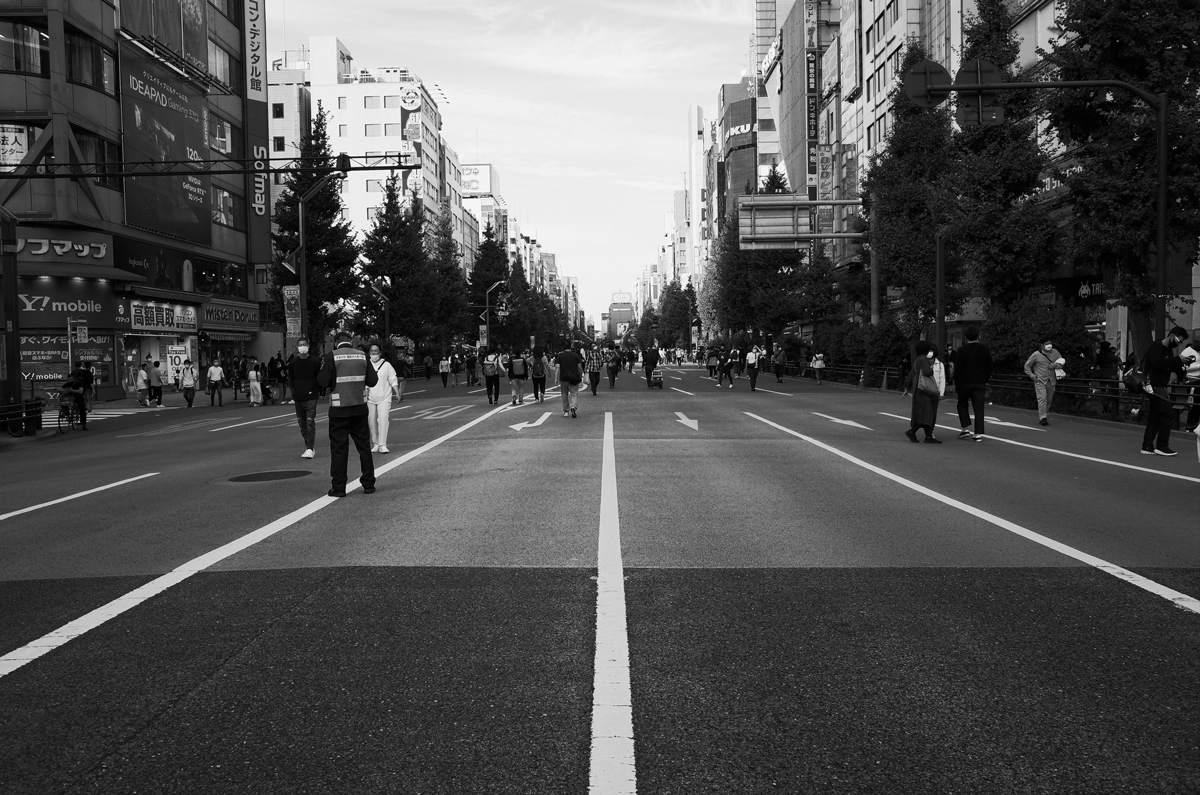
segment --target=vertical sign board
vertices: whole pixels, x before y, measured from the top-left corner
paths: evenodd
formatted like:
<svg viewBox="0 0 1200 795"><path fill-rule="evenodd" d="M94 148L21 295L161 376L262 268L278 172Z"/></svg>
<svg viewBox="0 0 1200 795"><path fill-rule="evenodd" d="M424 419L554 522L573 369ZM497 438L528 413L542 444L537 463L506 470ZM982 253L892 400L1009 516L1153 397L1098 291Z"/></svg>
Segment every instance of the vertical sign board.
<svg viewBox="0 0 1200 795"><path fill-rule="evenodd" d="M818 201L828 201L833 199L834 177L834 168L833 147L829 144L818 144ZM833 232L834 207L830 206L818 207L817 213L818 221L818 232Z"/></svg>
<svg viewBox="0 0 1200 795"><path fill-rule="evenodd" d="M299 290L299 285L285 285L280 288L283 299L288 339L300 337L301 313Z"/></svg>
<svg viewBox="0 0 1200 795"><path fill-rule="evenodd" d="M804 23L806 58L806 122L807 142L809 155L806 183L810 200L816 200L817 176L816 148L817 142L817 119L819 111L820 64L818 30L818 6L816 0L804 0Z"/></svg>
<svg viewBox="0 0 1200 795"><path fill-rule="evenodd" d="M423 166L424 160L422 152L423 141L422 118L422 97L420 88L415 84L405 84L400 88L401 126L405 150L411 149L410 157L417 163L422 164L416 170L402 170L401 175L405 189L410 199L414 195L419 199L423 199Z"/></svg>
<svg viewBox="0 0 1200 795"><path fill-rule="evenodd" d="M265 54L265 0L244 0L244 31L245 93L244 106L246 150L249 154L253 171L247 189L249 213L248 217L247 258L250 264L268 264L272 260L269 155L269 128Z"/></svg>
<svg viewBox="0 0 1200 795"><path fill-rule="evenodd" d="M166 371L169 379L174 383L178 380L180 371L183 365L183 360L188 357L188 350L187 346L168 345L166 348Z"/></svg>

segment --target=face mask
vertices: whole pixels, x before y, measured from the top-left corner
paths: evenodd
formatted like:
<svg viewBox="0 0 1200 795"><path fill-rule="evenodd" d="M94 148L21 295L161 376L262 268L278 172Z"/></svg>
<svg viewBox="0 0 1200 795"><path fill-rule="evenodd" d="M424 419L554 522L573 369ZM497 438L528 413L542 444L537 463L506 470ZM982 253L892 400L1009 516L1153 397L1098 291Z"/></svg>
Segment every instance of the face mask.
<svg viewBox="0 0 1200 795"><path fill-rule="evenodd" d="M303 356L307 355L309 348L303 346L297 348L298 355Z"/></svg>
<svg viewBox="0 0 1200 795"><path fill-rule="evenodd" d="M380 354L376 353L373 353L369 355L372 362L378 362L380 358Z"/></svg>
<svg viewBox="0 0 1200 795"><path fill-rule="evenodd" d="M1044 346L1044 350L1048 352L1052 350L1054 347L1050 344L1048 344Z"/></svg>
<svg viewBox="0 0 1200 795"><path fill-rule="evenodd" d="M934 353L931 351L927 353L927 358L932 358L934 357Z"/></svg>

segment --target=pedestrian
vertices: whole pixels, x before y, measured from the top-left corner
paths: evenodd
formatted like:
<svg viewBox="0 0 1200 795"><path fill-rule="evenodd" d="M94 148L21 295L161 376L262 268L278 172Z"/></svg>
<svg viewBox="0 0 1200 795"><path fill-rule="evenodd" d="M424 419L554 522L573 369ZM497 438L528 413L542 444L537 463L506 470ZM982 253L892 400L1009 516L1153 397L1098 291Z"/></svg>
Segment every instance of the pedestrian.
<svg viewBox="0 0 1200 795"><path fill-rule="evenodd" d="M149 395L150 401L158 407L162 407L163 385L163 374L159 361L153 361L152 366L148 371L149 391Z"/></svg>
<svg viewBox="0 0 1200 795"><path fill-rule="evenodd" d="M309 355L310 347L307 339L297 340L295 355L290 359L286 372L292 387L295 412L305 447L300 457L310 459L315 458L315 428L319 390L318 380L321 364L317 358Z"/></svg>
<svg viewBox="0 0 1200 795"><path fill-rule="evenodd" d="M902 397L910 395L909 386L909 377L911 370L911 355L906 351L897 362L897 366L899 377L899 381L903 386L903 392Z"/></svg>
<svg viewBox="0 0 1200 795"><path fill-rule="evenodd" d="M533 350L530 365L534 402L543 403L546 389L547 365L545 359L543 349L539 346Z"/></svg>
<svg viewBox="0 0 1200 795"><path fill-rule="evenodd" d="M513 348L507 362L506 369L510 386L512 405L524 404L524 392L525 382L529 376L528 354L517 348Z"/></svg>
<svg viewBox="0 0 1200 795"><path fill-rule="evenodd" d="M224 371L220 359L215 359L208 369L207 374L207 387L210 398L210 406L214 405L214 399L217 406L223 406L223 380L225 376Z"/></svg>
<svg viewBox="0 0 1200 795"><path fill-rule="evenodd" d="M255 362L250 368L248 372L248 394L251 407L260 407L263 403L263 396L261 380L261 371L259 363Z"/></svg>
<svg viewBox="0 0 1200 795"><path fill-rule="evenodd" d="M450 363L448 355L443 353L440 358L438 364L438 370L442 383L443 388L447 388L450 372Z"/></svg>
<svg viewBox="0 0 1200 795"><path fill-rule="evenodd" d="M606 369L610 384L610 389L615 388L615 383L618 375L621 369L621 362L620 353L610 341L608 348L605 352L604 356Z"/></svg>
<svg viewBox="0 0 1200 795"><path fill-rule="evenodd" d="M282 362L282 366L280 380L280 394L282 403L294 403L294 399L283 400L290 386L289 381L289 371L290 365L295 357L295 353L291 353L286 360Z"/></svg>
<svg viewBox="0 0 1200 795"><path fill-rule="evenodd" d="M501 370L501 360L496 345L489 346L488 352L483 361L482 368L489 404L499 404L499 382Z"/></svg>
<svg viewBox="0 0 1200 795"><path fill-rule="evenodd" d="M707 354L706 364L710 378L716 378L718 374L717 372L720 365L720 355L717 348L710 348Z"/></svg>
<svg viewBox="0 0 1200 795"><path fill-rule="evenodd" d="M637 351L631 348L626 353L626 362L630 373L634 373L634 369L637 359Z"/></svg>
<svg viewBox="0 0 1200 795"><path fill-rule="evenodd" d="M148 367L147 363L141 363L136 376L135 385L137 400L140 407L151 407Z"/></svg>
<svg viewBox="0 0 1200 795"><path fill-rule="evenodd" d="M778 383L783 383L783 377L786 364L786 354L782 346L776 346L773 358L774 374Z"/></svg>
<svg viewBox="0 0 1200 795"><path fill-rule="evenodd" d="M826 362L822 353L817 353L810 363L816 379L817 385L821 385L823 382L823 372L826 367Z"/></svg>
<svg viewBox="0 0 1200 795"><path fill-rule="evenodd" d="M367 389L368 421L372 453L377 452L384 454L389 453L387 445L392 398L399 395L399 381L395 368L382 355L382 344L374 341L369 347L369 365L375 371L377 379L376 385Z"/></svg>
<svg viewBox="0 0 1200 795"><path fill-rule="evenodd" d="M457 353L451 356L450 365L450 370L453 382L452 387L455 388L460 385L460 374L464 371L464 366L461 358Z"/></svg>
<svg viewBox="0 0 1200 795"><path fill-rule="evenodd" d="M1048 426L1048 413L1052 403L1056 384L1059 379L1066 376L1062 368L1066 361L1054 347L1051 340L1045 340L1024 364L1024 373L1034 381L1035 395L1037 400L1040 426Z"/></svg>
<svg viewBox="0 0 1200 795"><path fill-rule="evenodd" d="M970 326L964 332L965 342L957 351L952 376L957 394L957 407L961 430L958 436L960 440L970 439L976 442L983 442L985 433L984 414L986 387L992 373L992 360L989 349L979 341L980 332L976 326ZM971 432L968 405L974 410L974 433Z"/></svg>
<svg viewBox="0 0 1200 795"><path fill-rule="evenodd" d="M407 379L413 376L412 357L408 356L401 352L397 357L395 368L397 380L397 402L403 402Z"/></svg>
<svg viewBox="0 0 1200 795"><path fill-rule="evenodd" d="M924 430L924 443L938 444L942 442L934 436L938 405L945 389L944 369L937 360L935 348L926 340L920 340L915 346L917 360L914 364L912 375L914 381L910 427L905 434L912 443L918 443L916 432L918 428Z"/></svg>
<svg viewBox="0 0 1200 795"><path fill-rule="evenodd" d="M750 383L750 391L756 391L756 386L759 369L759 362L762 352L759 346L755 345L747 352L745 361Z"/></svg>
<svg viewBox="0 0 1200 795"><path fill-rule="evenodd" d="M426 380L430 381L432 377L434 363L431 355L427 354L426 355L423 360L423 364L425 369Z"/></svg>
<svg viewBox="0 0 1200 795"><path fill-rule="evenodd" d="M81 430L87 431L87 406L85 394L93 388L92 374L83 360L79 360L75 369L70 372L62 387L63 391L71 395L79 414Z"/></svg>
<svg viewBox="0 0 1200 795"><path fill-rule="evenodd" d="M467 352L465 366L466 364L467 382L468 387L474 386L478 386L478 374L477 370L478 364L478 355L476 349L472 349Z"/></svg>
<svg viewBox="0 0 1200 795"><path fill-rule="evenodd" d="M592 342L589 346L584 358L584 366L588 379L589 387L594 397L597 393L597 389L601 378L601 371L603 368L603 356L596 343Z"/></svg>
<svg viewBox="0 0 1200 795"><path fill-rule="evenodd" d="M732 369L735 362L722 344L718 354L717 381L716 387L720 389L723 379L729 377L729 388L733 388L733 376Z"/></svg>
<svg viewBox="0 0 1200 795"><path fill-rule="evenodd" d="M378 378L366 355L352 346L352 335L344 330L335 335L335 348L324 357L317 381L321 389L330 390L330 405L328 410L331 488L327 495L331 497L345 497L346 490L349 443L352 438L359 454L361 474L359 479L365 495L376 492L366 391L378 384Z"/></svg>
<svg viewBox="0 0 1200 795"><path fill-rule="evenodd" d="M1111 343L1106 340L1101 340L1096 355L1096 372L1098 384L1098 392L1102 397L1101 408L1104 413L1116 416L1119 412L1119 378L1121 370L1121 363L1120 359Z"/></svg>
<svg viewBox="0 0 1200 795"><path fill-rule="evenodd" d="M196 386L198 382L198 374L195 367L189 358L185 358L183 365L180 370L180 383L186 403L188 409L192 409L196 391Z"/></svg>
<svg viewBox="0 0 1200 795"><path fill-rule="evenodd" d="M1173 406L1169 388L1171 376L1176 375L1181 382L1187 378L1187 371L1197 360L1195 353L1182 356L1173 354L1174 349L1188 339L1188 332L1180 327L1175 327L1159 342L1153 342L1143 358L1142 363L1147 385L1152 389L1149 399L1149 409L1147 413L1141 453L1147 455L1173 456L1177 454L1169 446L1169 438L1174 417Z"/></svg>
<svg viewBox="0 0 1200 795"><path fill-rule="evenodd" d="M652 373L659 365L660 357L658 348L653 345L643 351L643 368L648 389L652 387Z"/></svg>
<svg viewBox="0 0 1200 795"><path fill-rule="evenodd" d="M948 386L952 385L956 385L955 373L956 369L956 353L951 344L947 343L941 359L943 361L946 372Z"/></svg>
<svg viewBox="0 0 1200 795"><path fill-rule="evenodd" d="M566 348L555 357L557 368L556 382L559 387L562 399L563 417L577 418L578 393L579 385L582 381L582 358L573 348Z"/></svg>
<svg viewBox="0 0 1200 795"><path fill-rule="evenodd" d="M1187 345L1179 354L1182 362L1191 357L1191 362L1185 364L1185 382L1191 386L1190 393L1191 405L1185 419L1185 430L1189 433L1195 432L1200 423L1200 344L1197 339L1200 335L1200 331L1194 331L1191 344Z"/></svg>

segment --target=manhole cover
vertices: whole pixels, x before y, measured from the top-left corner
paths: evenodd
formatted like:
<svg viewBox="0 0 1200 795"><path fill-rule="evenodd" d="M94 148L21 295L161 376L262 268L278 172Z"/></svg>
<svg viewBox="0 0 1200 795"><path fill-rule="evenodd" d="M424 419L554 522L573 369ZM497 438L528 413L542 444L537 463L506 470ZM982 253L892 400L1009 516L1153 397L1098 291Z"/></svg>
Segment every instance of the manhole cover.
<svg viewBox="0 0 1200 795"><path fill-rule="evenodd" d="M229 481L238 483L271 481L298 478L312 473L306 470L277 470L275 471L265 471L240 475L229 478Z"/></svg>

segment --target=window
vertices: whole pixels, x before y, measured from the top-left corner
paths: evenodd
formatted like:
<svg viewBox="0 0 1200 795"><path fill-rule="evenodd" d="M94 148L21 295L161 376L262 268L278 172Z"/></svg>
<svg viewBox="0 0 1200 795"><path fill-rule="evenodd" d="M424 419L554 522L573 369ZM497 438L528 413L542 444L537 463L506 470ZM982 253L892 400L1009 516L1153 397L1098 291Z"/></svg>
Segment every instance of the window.
<svg viewBox="0 0 1200 795"><path fill-rule="evenodd" d="M868 149L872 148L874 144L874 133L875 129L874 125L868 125L867 130L867 138L866 143Z"/></svg>
<svg viewBox="0 0 1200 795"><path fill-rule="evenodd" d="M121 168L122 159L119 144L76 128L71 128L81 149L82 162L110 165L115 169ZM118 190L122 189L121 178L113 176L102 176L95 179L95 183Z"/></svg>
<svg viewBox="0 0 1200 795"><path fill-rule="evenodd" d="M381 209L379 206L367 208L367 220L369 221L374 219Z"/></svg>
<svg viewBox="0 0 1200 795"><path fill-rule="evenodd" d="M240 21L237 18L237 10L240 3L234 2L234 0L208 0L209 5L216 9L229 19L236 24Z"/></svg>
<svg viewBox="0 0 1200 795"><path fill-rule="evenodd" d="M49 39L44 23L34 24L22 22L0 20L0 72L13 72L40 75L49 75Z"/></svg>
<svg viewBox="0 0 1200 795"><path fill-rule="evenodd" d="M383 192L383 180L366 180L366 188L367 192Z"/></svg>
<svg viewBox="0 0 1200 795"><path fill-rule="evenodd" d="M283 172L277 171L272 171L273 181L274 185L283 185L285 181L285 176Z"/></svg>
<svg viewBox="0 0 1200 795"><path fill-rule="evenodd" d="M66 34L68 69L68 79L74 82L81 83L115 95L117 79L115 55L90 38L69 30Z"/></svg>
<svg viewBox="0 0 1200 795"><path fill-rule="evenodd" d="M196 291L213 295L230 296L244 299L248 297L248 272L246 266L196 258L193 262L194 283Z"/></svg>
<svg viewBox="0 0 1200 795"><path fill-rule="evenodd" d="M381 107L380 102L380 96L364 96L364 108L369 109L373 109Z"/></svg>
<svg viewBox="0 0 1200 795"><path fill-rule="evenodd" d="M389 95L384 97L384 108L396 108L400 107L399 99L400 101L399 95Z"/></svg>
<svg viewBox="0 0 1200 795"><path fill-rule="evenodd" d="M866 85L866 96L869 100L873 95L874 80L874 76L867 76Z"/></svg>
<svg viewBox="0 0 1200 795"><path fill-rule="evenodd" d="M403 126L398 123L390 123L385 125L385 136L401 136L403 132Z"/></svg>
<svg viewBox="0 0 1200 795"><path fill-rule="evenodd" d="M210 39L208 45L209 74L229 88L236 90L240 89L240 63L231 55Z"/></svg>
<svg viewBox="0 0 1200 795"><path fill-rule="evenodd" d="M209 145L212 150L230 157L238 157L240 153L240 130L226 120L210 112L208 118Z"/></svg>
<svg viewBox="0 0 1200 795"><path fill-rule="evenodd" d="M890 1L887 10L889 25L893 24L899 20L899 3L895 0Z"/></svg>
<svg viewBox="0 0 1200 795"><path fill-rule="evenodd" d="M347 109L347 97L338 97L337 102L337 108L343 110Z"/></svg>
<svg viewBox="0 0 1200 795"><path fill-rule="evenodd" d="M378 124L368 124L364 126L364 134L368 137L379 137L382 133L382 125Z"/></svg>
<svg viewBox="0 0 1200 795"><path fill-rule="evenodd" d="M224 226L243 231L246 227L244 199L223 188L213 185L212 190L212 222Z"/></svg>
<svg viewBox="0 0 1200 795"><path fill-rule="evenodd" d="M284 103L272 103L272 118L277 119L284 119Z"/></svg>
<svg viewBox="0 0 1200 795"><path fill-rule="evenodd" d="M273 152L281 152L285 151L285 136L276 136L271 140L273 141L272 148Z"/></svg>
<svg viewBox="0 0 1200 795"><path fill-rule="evenodd" d="M869 51L873 48L875 37L875 31L874 27L869 27L866 33L866 50Z"/></svg>
<svg viewBox="0 0 1200 795"><path fill-rule="evenodd" d="M343 124L338 126L338 133L339 137L347 137L349 133L348 132L348 125Z"/></svg>
<svg viewBox="0 0 1200 795"><path fill-rule="evenodd" d="M268 284L268 272L266 268L256 268L255 275L255 284L262 285Z"/></svg>

